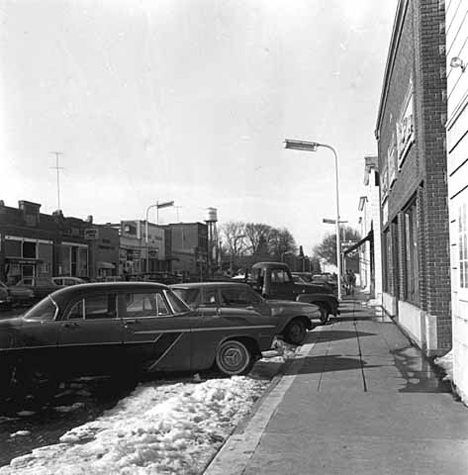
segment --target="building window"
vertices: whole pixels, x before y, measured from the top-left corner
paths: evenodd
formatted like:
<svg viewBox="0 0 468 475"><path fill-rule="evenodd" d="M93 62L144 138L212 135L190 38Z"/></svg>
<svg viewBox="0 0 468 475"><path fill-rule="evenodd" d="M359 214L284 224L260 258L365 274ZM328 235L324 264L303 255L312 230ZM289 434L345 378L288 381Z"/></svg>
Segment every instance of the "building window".
<svg viewBox="0 0 468 475"><path fill-rule="evenodd" d="M465 202L459 209L459 274L460 288L468 288L468 235L467 212L467 207Z"/></svg>
<svg viewBox="0 0 468 475"><path fill-rule="evenodd" d="M383 241L382 246L383 256L383 290L388 293L390 292L390 277L389 272L391 265L390 261L391 251L391 243L390 228L387 228L383 234Z"/></svg>
<svg viewBox="0 0 468 475"><path fill-rule="evenodd" d="M22 257L25 258L36 258L36 242L34 242L24 241L22 247Z"/></svg>
<svg viewBox="0 0 468 475"><path fill-rule="evenodd" d="M417 206L416 200L415 202L414 200L404 213L404 235L405 257L405 299L410 302L417 304L419 303L419 272L418 259Z"/></svg>

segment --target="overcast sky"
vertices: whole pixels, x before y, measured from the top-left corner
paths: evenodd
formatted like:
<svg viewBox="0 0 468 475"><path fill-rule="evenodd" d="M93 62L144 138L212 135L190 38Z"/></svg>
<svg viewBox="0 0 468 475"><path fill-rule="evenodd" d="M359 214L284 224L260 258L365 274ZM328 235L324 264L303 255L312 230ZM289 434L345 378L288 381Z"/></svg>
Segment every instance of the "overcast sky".
<svg viewBox="0 0 468 475"><path fill-rule="evenodd" d="M335 176L333 154L325 148L313 153L283 150L284 137L318 141L332 145L338 151L341 218L358 228L358 202L363 190L364 156L377 153L374 131L387 53L397 0L54 0L1 0L0 5L0 151L1 155L0 198L14 208L21 199L42 203L41 212L52 213L58 206L54 151L60 151L60 197L63 214L83 218L92 214L96 223L116 222L122 219L144 219L146 208L155 202L172 200L182 208L160 210L160 222L203 221L206 207L218 208L219 224L234 220L266 223L276 227L287 227L308 253L333 226L322 224L322 218L335 218Z"/></svg>

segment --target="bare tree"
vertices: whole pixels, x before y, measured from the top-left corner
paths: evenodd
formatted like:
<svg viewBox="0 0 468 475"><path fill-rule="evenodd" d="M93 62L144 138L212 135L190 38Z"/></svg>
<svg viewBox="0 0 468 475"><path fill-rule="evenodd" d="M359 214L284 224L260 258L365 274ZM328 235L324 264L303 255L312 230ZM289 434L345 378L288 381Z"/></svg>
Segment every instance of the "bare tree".
<svg viewBox="0 0 468 475"><path fill-rule="evenodd" d="M245 229L245 224L241 222L234 222L230 221L222 225L220 230L225 242L225 252L229 255L230 263L230 271L232 273L236 258L244 254L247 247Z"/></svg>
<svg viewBox="0 0 468 475"><path fill-rule="evenodd" d="M284 254L295 254L297 251L297 247L294 238L290 232L285 228L278 229L274 228L270 234L269 245L269 252L271 256L276 258L281 261Z"/></svg>
<svg viewBox="0 0 468 475"><path fill-rule="evenodd" d="M330 264L337 265L336 252L336 234L326 234L321 243L314 248L314 252L316 256L323 259ZM360 235L358 231L348 226L341 229L342 242L350 242L348 241L356 242L360 239Z"/></svg>
<svg viewBox="0 0 468 475"><path fill-rule="evenodd" d="M254 256L258 256L262 254L262 251L267 251L268 244L273 227L268 225L259 223L247 223L245 226L245 232L251 253Z"/></svg>

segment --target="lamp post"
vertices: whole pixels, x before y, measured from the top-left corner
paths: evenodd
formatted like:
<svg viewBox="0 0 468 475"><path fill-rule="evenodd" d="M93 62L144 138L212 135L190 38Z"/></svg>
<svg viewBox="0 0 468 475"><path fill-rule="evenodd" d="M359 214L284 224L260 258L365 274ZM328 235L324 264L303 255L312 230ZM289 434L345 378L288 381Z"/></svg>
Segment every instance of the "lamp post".
<svg viewBox="0 0 468 475"><path fill-rule="evenodd" d="M338 279L338 300L341 300L341 251L340 228L339 201L339 189L338 166L338 158L335 150L331 145L315 142L286 139L283 143L286 149L311 152L316 152L319 147L327 148L333 152L335 163L335 175L336 197L336 249L337 257Z"/></svg>
<svg viewBox="0 0 468 475"><path fill-rule="evenodd" d="M157 224L159 224L159 209L174 206L174 201L159 203L159 201L147 207L146 211L145 230L145 234L146 256L146 272L149 273L149 230L148 221L149 217L148 217L150 209L156 207L157 209Z"/></svg>

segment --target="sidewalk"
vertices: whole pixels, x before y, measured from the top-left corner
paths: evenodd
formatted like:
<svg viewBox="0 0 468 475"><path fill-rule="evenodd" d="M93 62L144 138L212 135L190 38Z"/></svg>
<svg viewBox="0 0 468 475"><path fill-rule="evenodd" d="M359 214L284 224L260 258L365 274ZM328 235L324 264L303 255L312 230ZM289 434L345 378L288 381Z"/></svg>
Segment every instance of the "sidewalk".
<svg viewBox="0 0 468 475"><path fill-rule="evenodd" d="M307 344L301 347L298 356L284 371L284 375L260 405L248 423L233 434L206 470L204 475L287 475L311 474L334 475L354 474L443 475L466 475L468 471L468 408L455 400L447 383L440 381L430 365L390 320L375 315L374 310L361 305L360 295L343 302L341 315L326 326L320 326L309 332Z"/></svg>

